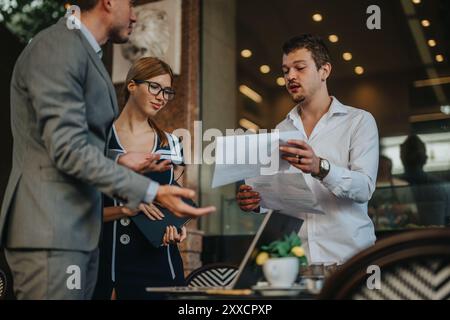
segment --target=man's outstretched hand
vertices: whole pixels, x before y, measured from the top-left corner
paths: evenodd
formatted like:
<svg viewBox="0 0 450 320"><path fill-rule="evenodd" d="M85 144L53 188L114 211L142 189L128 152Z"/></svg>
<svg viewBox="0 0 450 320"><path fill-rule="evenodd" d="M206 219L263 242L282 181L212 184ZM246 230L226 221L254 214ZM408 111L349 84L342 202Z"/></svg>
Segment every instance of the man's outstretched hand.
<svg viewBox="0 0 450 320"><path fill-rule="evenodd" d="M179 217L190 217L194 218L206 215L212 213L217 209L215 207L195 208L185 203L181 198L186 198L193 199L195 196L195 192L190 189L167 185L161 185L158 189L155 201L164 207L168 209L174 214Z"/></svg>

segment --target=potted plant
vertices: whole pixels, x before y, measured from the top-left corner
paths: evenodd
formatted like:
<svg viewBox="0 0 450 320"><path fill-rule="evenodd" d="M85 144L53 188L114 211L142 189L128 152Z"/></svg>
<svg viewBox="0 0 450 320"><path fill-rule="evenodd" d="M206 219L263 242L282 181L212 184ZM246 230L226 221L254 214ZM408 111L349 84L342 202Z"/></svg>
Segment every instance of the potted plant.
<svg viewBox="0 0 450 320"><path fill-rule="evenodd" d="M282 239L274 241L267 245L262 246L261 250L257 256L256 261L257 264L263 267L263 272L266 278L269 282L271 286L280 287L289 287L294 283L299 271L299 266L307 266L307 259L304 250L301 245L301 240L296 233L292 232L288 237L287 235Z"/></svg>

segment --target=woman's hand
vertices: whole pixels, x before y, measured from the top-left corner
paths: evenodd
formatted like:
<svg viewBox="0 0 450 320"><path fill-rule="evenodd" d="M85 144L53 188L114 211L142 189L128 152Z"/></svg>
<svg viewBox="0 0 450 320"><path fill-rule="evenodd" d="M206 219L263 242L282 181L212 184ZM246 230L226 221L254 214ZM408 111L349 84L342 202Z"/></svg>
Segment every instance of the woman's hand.
<svg viewBox="0 0 450 320"><path fill-rule="evenodd" d="M140 210L139 209L135 209L133 210L129 208L123 206L119 208L122 214L128 217L132 217L137 215L138 214Z"/></svg>
<svg viewBox="0 0 450 320"><path fill-rule="evenodd" d="M159 164L158 162L160 159L160 155L158 154L154 154L155 158L155 160L150 161L150 162L147 168L147 172L164 172L170 170L172 167L171 160L167 160L161 161Z"/></svg>
<svg viewBox="0 0 450 320"><path fill-rule="evenodd" d="M139 210L143 212L150 220L154 221L159 220L163 220L164 216L165 217L163 213L153 204L149 204L141 203L139 206Z"/></svg>
<svg viewBox="0 0 450 320"><path fill-rule="evenodd" d="M166 226L166 231L163 238L163 245L166 246L171 245L169 244L179 243L183 242L186 238L187 236L187 232L186 227L183 226L181 230L181 234L179 234L176 227L172 226L168 226L167 228Z"/></svg>

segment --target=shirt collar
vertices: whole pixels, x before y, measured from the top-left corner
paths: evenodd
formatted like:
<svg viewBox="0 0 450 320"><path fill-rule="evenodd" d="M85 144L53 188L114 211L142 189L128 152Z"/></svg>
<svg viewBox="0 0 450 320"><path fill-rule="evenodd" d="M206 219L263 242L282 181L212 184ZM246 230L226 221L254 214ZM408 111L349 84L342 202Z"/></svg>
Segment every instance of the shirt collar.
<svg viewBox="0 0 450 320"><path fill-rule="evenodd" d="M336 97L332 96L332 102L330 108L328 112L330 115L331 116L337 114L347 114L348 112L347 108L339 101Z"/></svg>
<svg viewBox="0 0 450 320"><path fill-rule="evenodd" d="M326 116L328 118L334 115L339 114L347 114L348 112L347 108L335 97L331 95L332 101L332 102ZM288 113L287 118L295 122L295 121L299 121L300 116L298 112L298 105L297 105Z"/></svg>
<svg viewBox="0 0 450 320"><path fill-rule="evenodd" d="M93 35L89 30L84 24L80 22L81 29L80 27L81 32L85 37L96 53L100 58L101 60L103 53L103 52L100 46Z"/></svg>

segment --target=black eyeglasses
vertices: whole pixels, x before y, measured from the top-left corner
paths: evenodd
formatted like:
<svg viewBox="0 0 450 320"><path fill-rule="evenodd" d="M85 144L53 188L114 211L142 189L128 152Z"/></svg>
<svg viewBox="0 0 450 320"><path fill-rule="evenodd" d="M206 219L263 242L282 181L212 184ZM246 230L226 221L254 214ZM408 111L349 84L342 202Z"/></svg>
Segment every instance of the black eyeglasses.
<svg viewBox="0 0 450 320"><path fill-rule="evenodd" d="M148 90L152 95L157 96L162 92L163 94L163 98L168 101L173 100L175 96L175 90L169 87L164 88L158 83L150 81L144 80L132 80L137 84L142 84L144 83L148 85Z"/></svg>

